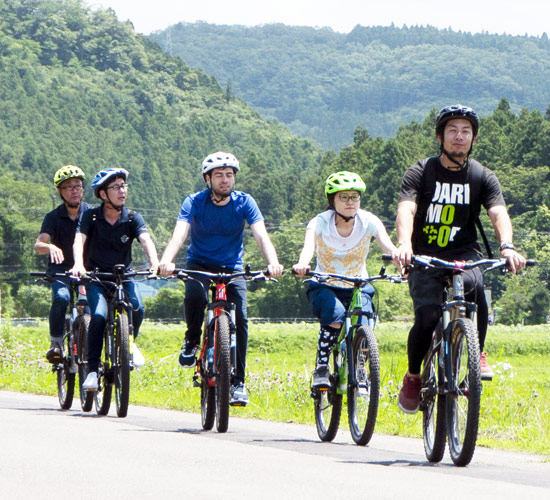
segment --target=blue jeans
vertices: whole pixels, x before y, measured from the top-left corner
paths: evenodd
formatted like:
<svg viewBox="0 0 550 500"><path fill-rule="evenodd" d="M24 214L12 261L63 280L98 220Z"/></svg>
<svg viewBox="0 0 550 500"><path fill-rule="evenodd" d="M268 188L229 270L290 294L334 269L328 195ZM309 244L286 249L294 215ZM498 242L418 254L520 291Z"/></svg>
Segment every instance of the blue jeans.
<svg viewBox="0 0 550 500"><path fill-rule="evenodd" d="M95 283L91 283L86 286L88 304L91 311L91 319L88 331L88 341L87 348L88 366L89 372L98 371L103 345L104 330L106 326L108 313L107 302L108 291L102 286ZM134 339L138 335L140 326L144 317L144 308L141 296L135 282L130 280L124 283L124 287L126 298L132 306L132 312Z"/></svg>
<svg viewBox="0 0 550 500"><path fill-rule="evenodd" d="M312 307L313 314L320 319L321 326L325 327L334 323L343 323L353 294L353 288L340 288L318 283L312 281L308 283L307 291L307 295ZM374 294L374 289L369 283L361 289L362 295L363 311L371 315L374 311L372 303L372 297Z"/></svg>
<svg viewBox="0 0 550 500"><path fill-rule="evenodd" d="M236 305L236 325L237 361L235 382L244 382L245 378L246 359L248 339L247 296L247 285L245 279L241 277L236 279L226 287L228 301ZM207 302L207 294L210 281L206 278L200 280L203 285L193 279L185 282L185 294L184 305L187 328L185 339L195 343L200 343L202 326L204 319L204 313ZM186 269L198 270L215 273L220 272L230 274L233 270L214 266L203 265L197 262L187 262Z"/></svg>
<svg viewBox="0 0 550 500"><path fill-rule="evenodd" d="M51 283L52 297L52 303L49 315L50 338L61 339L64 333L65 318L68 304L69 306L70 298L69 278L65 278L57 277L55 281Z"/></svg>

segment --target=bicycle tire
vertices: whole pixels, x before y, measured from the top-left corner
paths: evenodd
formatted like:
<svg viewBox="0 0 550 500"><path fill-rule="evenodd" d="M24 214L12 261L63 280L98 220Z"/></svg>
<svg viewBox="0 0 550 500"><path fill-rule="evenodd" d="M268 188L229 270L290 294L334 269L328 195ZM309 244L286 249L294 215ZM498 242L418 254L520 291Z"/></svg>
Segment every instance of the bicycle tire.
<svg viewBox="0 0 550 500"><path fill-rule="evenodd" d="M465 466L470 463L474 453L477 439L481 396L480 354L478 338L475 326L471 320L462 318L454 321L451 326L451 363L453 378L452 385L453 389L447 393L446 404L448 441L451 458L454 463L459 466Z"/></svg>
<svg viewBox="0 0 550 500"><path fill-rule="evenodd" d="M429 462L435 463L440 462L443 458L445 450L447 436L446 427L446 396L439 390L444 382L443 373L439 366L439 351L431 348L424 361L422 376L422 387L420 395L420 408L422 412L422 425L425 454ZM441 338L440 325L438 325L439 331L433 334Z"/></svg>
<svg viewBox="0 0 550 500"><path fill-rule="evenodd" d="M318 436L324 442L331 442L336 436L339 426L342 408L343 395L337 391L338 383L338 375L336 367L336 363L334 363L334 372L329 377L331 386L329 390L322 391L318 390L312 391L314 401L315 419Z"/></svg>
<svg viewBox="0 0 550 500"><path fill-rule="evenodd" d="M96 413L103 416L107 415L109 411L112 398L112 379L111 352L110 343L112 346L114 340L109 331L109 327L107 324L104 337L104 360L100 363L98 371L98 389L94 394Z"/></svg>
<svg viewBox="0 0 550 500"><path fill-rule="evenodd" d="M352 343L352 356L351 365L357 383L354 387L348 384L347 398L348 410L348 420L351 434L354 441L357 445L364 446L369 442L373 435L376 422L379 401L380 379L380 361L376 337L371 327L367 326L361 326L356 330Z"/></svg>
<svg viewBox="0 0 550 500"><path fill-rule="evenodd" d="M222 433L227 431L228 427L230 400L231 362L230 364L230 329L229 318L224 313L216 319L216 338L214 358L216 379L215 391L216 411L216 428L218 432Z"/></svg>
<svg viewBox="0 0 550 500"><path fill-rule="evenodd" d="M116 413L119 418L123 418L127 416L129 402L130 384L130 365L129 342L129 324L127 311L120 307L115 316L114 341L114 349L112 361L113 376L115 393Z"/></svg>
<svg viewBox="0 0 550 500"><path fill-rule="evenodd" d="M56 365L56 373L58 396L59 404L62 409L67 410L71 408L73 402L75 383L75 373L70 371L70 360L71 348L70 337L71 333L70 331L66 331L63 339L63 351L64 353L61 364ZM71 326L66 325L66 330Z"/></svg>
<svg viewBox="0 0 550 500"><path fill-rule="evenodd" d="M205 430L211 430L214 425L216 414L216 410L215 387L209 385L207 373L203 371L203 376L201 376L201 418L202 428Z"/></svg>
<svg viewBox="0 0 550 500"><path fill-rule="evenodd" d="M94 395L92 391L86 391L81 388L88 374L87 363L87 335L90 319L90 315L86 314L77 317L73 325L77 346L77 357L79 381L79 392L82 411L87 412L91 411L94 401Z"/></svg>

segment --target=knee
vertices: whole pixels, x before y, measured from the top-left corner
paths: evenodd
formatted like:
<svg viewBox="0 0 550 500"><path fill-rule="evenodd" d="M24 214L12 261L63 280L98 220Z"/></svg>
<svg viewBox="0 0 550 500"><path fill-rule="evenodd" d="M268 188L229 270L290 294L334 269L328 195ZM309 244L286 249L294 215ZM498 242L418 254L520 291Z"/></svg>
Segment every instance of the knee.
<svg viewBox="0 0 550 500"><path fill-rule="evenodd" d="M440 317L440 306L436 305L430 305L426 306L419 307L415 312L415 325L419 330L424 331L433 331L437 325Z"/></svg>

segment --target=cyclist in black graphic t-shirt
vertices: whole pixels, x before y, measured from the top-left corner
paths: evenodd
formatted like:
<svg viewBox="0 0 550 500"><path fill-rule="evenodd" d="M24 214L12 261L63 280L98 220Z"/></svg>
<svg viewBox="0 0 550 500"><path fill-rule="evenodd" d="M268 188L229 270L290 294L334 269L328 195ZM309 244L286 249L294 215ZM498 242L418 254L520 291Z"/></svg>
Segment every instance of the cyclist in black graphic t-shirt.
<svg viewBox="0 0 550 500"><path fill-rule="evenodd" d="M413 254L435 256L447 260L480 260L482 251L477 241L476 220L482 205L486 209L495 231L502 257L508 259L508 267L513 273L525 266L525 258L514 250L512 227L498 180L491 171L469 157L477 137L479 122L477 115L471 108L459 104L442 108L436 119L436 133L440 146L440 155L418 162L407 170L403 178L399 199L396 227L399 244L397 257L402 267L409 266ZM405 413L415 413L419 408L420 370L423 358L429 347L432 333L439 319L444 277L441 270L431 269L421 271L413 268L409 276L409 287L415 310L415 321L408 338L408 368L399 397L399 406ZM494 374L487 362L483 348L487 330L488 308L484 293L482 273L477 269L465 273L466 298L476 302L480 348L482 353L481 362L482 379L491 380Z"/></svg>

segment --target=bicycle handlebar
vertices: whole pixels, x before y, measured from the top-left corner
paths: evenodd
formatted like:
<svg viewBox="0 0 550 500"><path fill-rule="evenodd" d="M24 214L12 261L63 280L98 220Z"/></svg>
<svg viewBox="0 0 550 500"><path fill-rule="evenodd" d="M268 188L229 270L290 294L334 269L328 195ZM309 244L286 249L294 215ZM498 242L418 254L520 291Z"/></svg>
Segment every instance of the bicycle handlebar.
<svg viewBox="0 0 550 500"><path fill-rule="evenodd" d="M458 271L467 270L486 265L490 266L485 271L485 272L505 267L508 262L506 258L494 259L483 259L471 262L461 261L448 261L435 257L423 255L412 255L412 264L414 268L414 264L431 268L440 268ZM536 265L536 260L530 259L526 261L526 266L528 267ZM392 256L389 254L382 254L382 260L392 260Z"/></svg>
<svg viewBox="0 0 550 500"><path fill-rule="evenodd" d="M331 273L321 273L313 271L307 271L304 275L318 278L320 282L326 281L331 278L349 282L355 284L360 285L369 283L373 281L384 280L388 280L394 283L400 283L404 278L400 275L386 275L384 266L381 270L379 275L374 276L365 278L357 277L351 277L343 275ZM296 275L296 271L292 270L292 273Z"/></svg>
<svg viewBox="0 0 550 500"><path fill-rule="evenodd" d="M246 270L231 274L227 273L214 273L206 271L183 269L174 269L172 274L183 281L190 279L196 279L192 275L196 275L203 276L209 279L213 282L228 282L233 279L239 277L243 277L248 278L248 281L268 281L279 282L275 279L270 277L269 270L252 271L248 265Z"/></svg>

